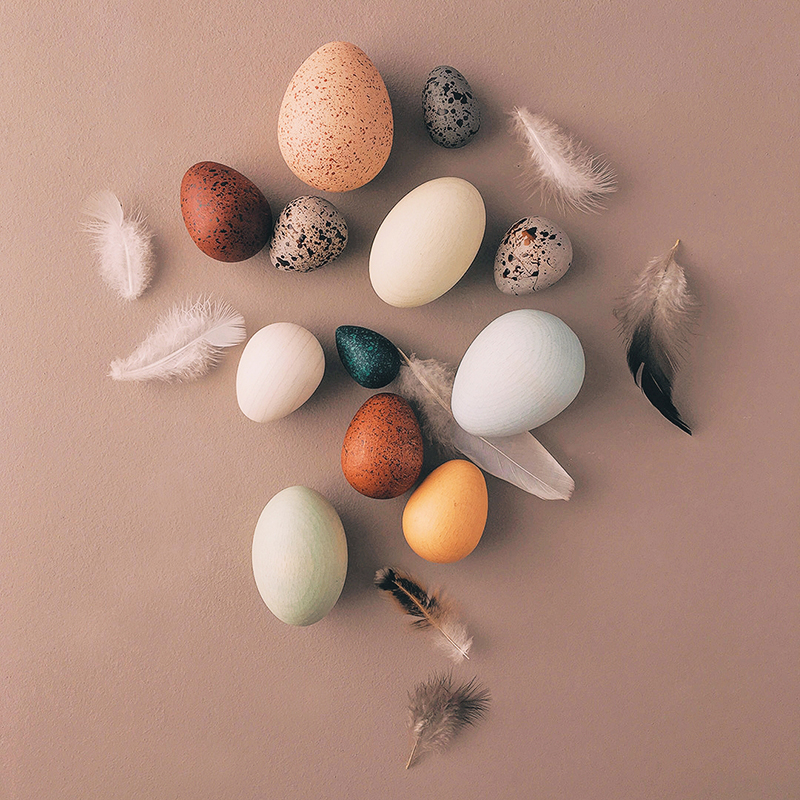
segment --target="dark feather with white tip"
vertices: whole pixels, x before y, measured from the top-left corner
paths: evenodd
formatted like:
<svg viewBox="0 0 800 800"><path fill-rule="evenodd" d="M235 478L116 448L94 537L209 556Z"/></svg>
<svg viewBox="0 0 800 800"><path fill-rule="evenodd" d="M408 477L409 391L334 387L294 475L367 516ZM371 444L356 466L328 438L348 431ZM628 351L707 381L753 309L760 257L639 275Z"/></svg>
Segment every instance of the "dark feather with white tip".
<svg viewBox="0 0 800 800"><path fill-rule="evenodd" d="M614 313L628 342L627 362L634 379L653 406L667 419L682 430L691 435L691 429L683 419L672 401L672 383L685 346L687 332L697 308L697 302L689 292L684 271L674 258L679 241L666 253L651 260L632 288L624 295Z"/></svg>
<svg viewBox="0 0 800 800"><path fill-rule="evenodd" d="M413 627L418 630L428 630L436 633L436 643L442 647L453 660L469 659L468 655L473 639L468 636L465 625L458 619L452 604L439 592L426 590L416 578L387 566L376 573L374 581L376 587L389 595L404 613L414 618Z"/></svg>

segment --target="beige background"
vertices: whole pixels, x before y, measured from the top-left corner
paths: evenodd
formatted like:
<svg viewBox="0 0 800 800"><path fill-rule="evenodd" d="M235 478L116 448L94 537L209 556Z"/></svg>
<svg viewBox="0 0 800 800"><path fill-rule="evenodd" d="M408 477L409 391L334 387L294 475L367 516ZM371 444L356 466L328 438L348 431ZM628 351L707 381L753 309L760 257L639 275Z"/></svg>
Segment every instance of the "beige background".
<svg viewBox="0 0 800 800"><path fill-rule="evenodd" d="M798 559L798 228L800 167L797 3L787 1L413 3L204 2L51 3L7 0L0 10L0 209L2 364L2 702L0 794L10 798L630 798L797 798L800 794ZM456 566L427 565L406 547L398 527L404 500L368 501L346 485L337 462L345 427L368 393L346 377L335 354L333 330L346 322L374 327L408 350L456 363L480 328L502 313L522 306L551 310L575 328L587 353L587 380L575 404L537 433L578 482L570 503L543 502L490 478L490 519L480 548ZM282 90L301 61L323 42L350 40L367 51L388 84L397 128L391 159L371 185L334 199L350 223L351 243L339 262L309 276L277 273L262 254L241 265L216 264L197 251L184 229L177 198L182 174L204 158L228 164L257 182L276 211L307 190L282 163L275 136ZM328 360L324 382L309 404L279 423L257 426L239 412L233 391L239 346L205 379L185 385L116 385L106 375L110 360L128 354L173 303L210 292L242 311L250 333L275 320L297 321L319 336ZM518 184L521 152L506 131L505 112L519 103L555 118L616 165L621 187L601 216L548 213L566 228L576 248L575 266L558 285L534 298L507 298L494 288L490 265L501 234L518 218L544 210ZM392 205L417 183L444 175L464 176L482 191L490 215L484 247L464 280L441 300L416 310L392 310L373 295L366 272L371 237ZM490 716L441 755L406 773L405 692L444 662L370 587L373 571L386 563L405 568L456 596L475 636L474 657L457 675L478 675L494 694ZM337 506L347 529L351 562L342 598L328 618L306 630L284 626L261 603L250 571L250 545L257 516L274 493L297 482L316 488ZM676 403L696 431L692 439L662 420L632 383L611 309L638 269L681 237L683 261L703 308L676 386ZM141 300L125 306L101 283L79 222L83 198L103 187L142 209L156 233L159 272ZM460 68L482 102L484 125L476 141L460 152L434 146L422 127L419 97L428 70L441 63Z"/></svg>

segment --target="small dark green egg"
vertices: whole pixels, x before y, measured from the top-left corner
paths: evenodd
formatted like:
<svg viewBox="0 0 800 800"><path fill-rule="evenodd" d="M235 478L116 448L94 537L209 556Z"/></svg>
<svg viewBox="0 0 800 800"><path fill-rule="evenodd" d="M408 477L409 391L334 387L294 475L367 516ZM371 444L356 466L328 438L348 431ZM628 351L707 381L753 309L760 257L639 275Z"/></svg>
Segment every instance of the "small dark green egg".
<svg viewBox="0 0 800 800"><path fill-rule="evenodd" d="M374 331L359 326L346 325L337 327L335 334L336 344L339 356L346 371L361 386L372 389L382 388L392 382L398 374L401 364L401 359L397 348L388 339Z"/></svg>

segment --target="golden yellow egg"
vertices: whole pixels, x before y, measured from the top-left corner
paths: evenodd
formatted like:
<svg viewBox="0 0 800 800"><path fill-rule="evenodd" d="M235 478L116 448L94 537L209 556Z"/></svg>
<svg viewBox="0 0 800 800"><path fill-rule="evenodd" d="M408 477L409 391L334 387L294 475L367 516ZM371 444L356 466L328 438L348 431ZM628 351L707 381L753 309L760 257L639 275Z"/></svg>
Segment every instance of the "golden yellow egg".
<svg viewBox="0 0 800 800"><path fill-rule="evenodd" d="M405 538L412 550L426 560L439 563L451 563L462 559L472 552L480 540L486 524L488 509L488 497L486 483L481 470L469 461L456 459L445 463L430 473L409 498L403 512L402 525Z"/></svg>

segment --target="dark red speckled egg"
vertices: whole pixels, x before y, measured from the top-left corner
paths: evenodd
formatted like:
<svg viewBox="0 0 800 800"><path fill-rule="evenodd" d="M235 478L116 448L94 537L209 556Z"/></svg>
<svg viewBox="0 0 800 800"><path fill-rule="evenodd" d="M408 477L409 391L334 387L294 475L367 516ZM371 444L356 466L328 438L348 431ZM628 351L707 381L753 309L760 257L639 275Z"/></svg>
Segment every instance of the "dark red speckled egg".
<svg viewBox="0 0 800 800"><path fill-rule="evenodd" d="M410 489L419 477L423 460L423 444L420 426L412 409L406 400L396 394L381 393L372 396L361 406L348 427L344 440L341 457L342 470L346 479L358 492L372 498L385 499L398 497Z"/></svg>
<svg viewBox="0 0 800 800"><path fill-rule="evenodd" d="M239 262L252 257L264 247L271 235L272 217L270 206L261 191L246 177L232 168L215 162L205 161L194 165L185 173L181 185L181 210L186 227L192 239L201 251L213 259L224 262Z"/></svg>

